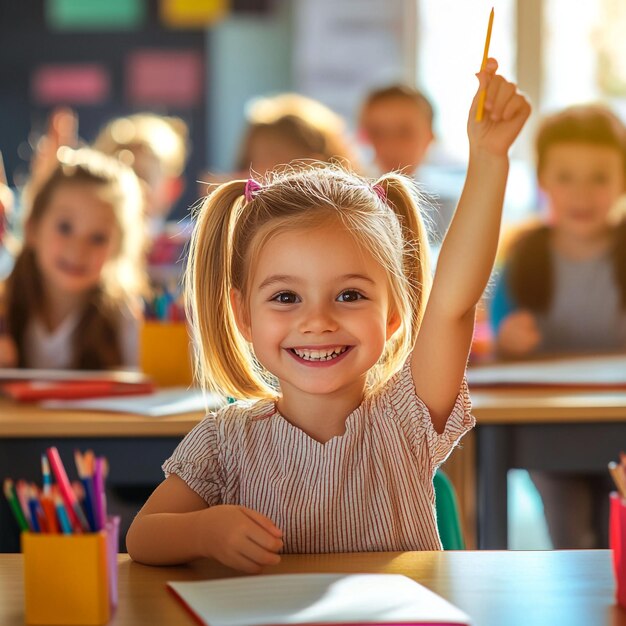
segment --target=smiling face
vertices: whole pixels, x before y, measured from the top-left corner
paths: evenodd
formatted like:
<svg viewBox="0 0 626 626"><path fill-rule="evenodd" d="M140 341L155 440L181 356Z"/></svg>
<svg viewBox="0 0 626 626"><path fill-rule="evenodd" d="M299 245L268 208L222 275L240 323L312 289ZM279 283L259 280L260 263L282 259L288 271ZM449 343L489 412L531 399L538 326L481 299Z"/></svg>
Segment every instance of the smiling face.
<svg viewBox="0 0 626 626"><path fill-rule="evenodd" d="M44 284L62 294L75 295L94 287L99 283L102 269L106 262L115 252L119 244L119 235L113 210L110 204L100 197L98 185L87 183L70 183L60 185L52 194L48 205L38 222L27 225L27 243L34 251Z"/></svg>
<svg viewBox="0 0 626 626"><path fill-rule="evenodd" d="M367 373L383 353L386 341L398 327L397 316L390 314L391 307L386 271L363 250L344 228L334 222L320 228L282 232L272 237L264 244L255 260L247 307L240 293L233 294L233 304L240 329L245 338L253 344L255 355L265 368L277 377L284 397L290 397L325 394L350 393L358 400L362 397Z"/></svg>
<svg viewBox="0 0 626 626"><path fill-rule="evenodd" d="M555 224L564 234L581 238L593 238L607 231L609 224L610 213L625 188L623 157L618 149L608 146L585 143L556 143L547 149L543 167L539 174L540 185L548 197L552 217Z"/></svg>

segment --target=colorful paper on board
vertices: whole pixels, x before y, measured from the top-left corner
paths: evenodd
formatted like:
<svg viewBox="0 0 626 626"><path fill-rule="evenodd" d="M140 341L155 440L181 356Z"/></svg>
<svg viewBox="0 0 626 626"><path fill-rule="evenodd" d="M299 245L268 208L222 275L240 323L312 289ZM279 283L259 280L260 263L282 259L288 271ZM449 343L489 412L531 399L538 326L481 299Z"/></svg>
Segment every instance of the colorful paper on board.
<svg viewBox="0 0 626 626"><path fill-rule="evenodd" d="M193 107L198 103L201 97L203 81L203 66L201 54L195 51L183 50L174 51L156 50L143 50L129 55L126 73L126 92L129 103L138 106L165 105L184 107Z"/></svg>
<svg viewBox="0 0 626 626"><path fill-rule="evenodd" d="M202 28L224 18L230 10L230 0L160 0L160 8L159 13L164 25L174 28Z"/></svg>
<svg viewBox="0 0 626 626"><path fill-rule="evenodd" d="M78 30L129 30L137 28L145 21L146 11L145 0L46 0L45 7L45 14L46 22L50 29L59 31Z"/></svg>
<svg viewBox="0 0 626 626"><path fill-rule="evenodd" d="M110 87L110 77L108 72L103 66L96 64L50 64L40 66L33 74L31 78L31 91L33 99L39 104L46 105L66 104L75 105L93 105L102 103L109 97Z"/></svg>

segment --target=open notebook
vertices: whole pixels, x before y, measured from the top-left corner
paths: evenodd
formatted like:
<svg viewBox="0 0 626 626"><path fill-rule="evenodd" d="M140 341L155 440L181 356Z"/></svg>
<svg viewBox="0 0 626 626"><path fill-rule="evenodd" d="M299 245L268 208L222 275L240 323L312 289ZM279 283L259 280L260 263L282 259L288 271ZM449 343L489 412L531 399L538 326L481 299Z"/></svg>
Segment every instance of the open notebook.
<svg viewBox="0 0 626 626"><path fill-rule="evenodd" d="M205 412L215 410L225 404L225 400L216 394L208 393L204 394L200 389L174 388L168 388L148 394L118 397L107 397L77 400L51 400L42 402L41 406L50 409L92 411L100 411L135 414L154 417L196 412Z"/></svg>
<svg viewBox="0 0 626 626"><path fill-rule="evenodd" d="M407 577L395 574L286 574L288 575L255 576L208 581L168 582L169 587L199 621L210 626L274 626L288 624L318 625L323 624L401 625L455 626L472 624L469 617L444 599Z"/></svg>

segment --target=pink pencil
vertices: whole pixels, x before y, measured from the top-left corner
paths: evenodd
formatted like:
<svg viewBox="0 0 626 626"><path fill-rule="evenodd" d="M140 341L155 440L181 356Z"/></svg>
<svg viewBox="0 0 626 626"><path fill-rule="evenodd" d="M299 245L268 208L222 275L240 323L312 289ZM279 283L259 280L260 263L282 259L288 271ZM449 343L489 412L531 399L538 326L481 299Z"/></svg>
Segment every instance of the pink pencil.
<svg viewBox="0 0 626 626"><path fill-rule="evenodd" d="M47 453L52 471L55 477L70 520L75 530L79 532L84 531L89 531L88 523L78 502L68 478L60 456L56 447L49 447Z"/></svg>

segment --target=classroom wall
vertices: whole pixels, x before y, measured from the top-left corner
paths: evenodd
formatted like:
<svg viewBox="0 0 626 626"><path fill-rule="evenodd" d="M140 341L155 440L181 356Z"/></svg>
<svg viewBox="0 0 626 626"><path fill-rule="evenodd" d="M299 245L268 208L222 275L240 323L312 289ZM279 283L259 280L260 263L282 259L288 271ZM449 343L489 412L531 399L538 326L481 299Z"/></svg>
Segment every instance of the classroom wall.
<svg viewBox="0 0 626 626"><path fill-rule="evenodd" d="M207 82L208 123L207 128L207 165L211 171L220 172L228 171L233 167L239 138L245 125L244 118L245 103L255 96L272 94L293 89L292 63L292 6L288 0L274 3L272 10L262 15L234 15L209 30L207 50L207 66L211 81Z"/></svg>

